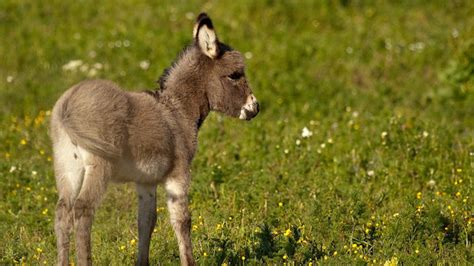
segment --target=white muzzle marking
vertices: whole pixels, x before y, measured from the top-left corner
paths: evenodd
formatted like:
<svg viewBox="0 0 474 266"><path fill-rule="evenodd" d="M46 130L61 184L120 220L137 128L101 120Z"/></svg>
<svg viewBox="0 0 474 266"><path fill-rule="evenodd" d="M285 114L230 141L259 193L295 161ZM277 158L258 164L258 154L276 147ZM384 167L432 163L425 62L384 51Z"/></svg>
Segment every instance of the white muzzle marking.
<svg viewBox="0 0 474 266"><path fill-rule="evenodd" d="M239 119L244 120L248 120L254 117L259 110L258 109L258 105L257 100L253 94L250 94L247 98L247 99L246 103L242 107L240 113ZM255 114L250 117L249 117L248 113Z"/></svg>

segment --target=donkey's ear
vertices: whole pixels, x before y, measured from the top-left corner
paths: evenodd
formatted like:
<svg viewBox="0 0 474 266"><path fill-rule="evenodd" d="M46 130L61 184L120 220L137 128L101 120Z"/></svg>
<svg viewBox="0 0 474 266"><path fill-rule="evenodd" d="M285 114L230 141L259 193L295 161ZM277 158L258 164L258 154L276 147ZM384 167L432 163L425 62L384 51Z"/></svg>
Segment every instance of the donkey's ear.
<svg viewBox="0 0 474 266"><path fill-rule="evenodd" d="M211 19L207 15L206 13L202 13L198 16L193 32L193 36L195 41L203 53L207 56L213 59L217 57L219 53L219 48L217 36L214 29Z"/></svg>

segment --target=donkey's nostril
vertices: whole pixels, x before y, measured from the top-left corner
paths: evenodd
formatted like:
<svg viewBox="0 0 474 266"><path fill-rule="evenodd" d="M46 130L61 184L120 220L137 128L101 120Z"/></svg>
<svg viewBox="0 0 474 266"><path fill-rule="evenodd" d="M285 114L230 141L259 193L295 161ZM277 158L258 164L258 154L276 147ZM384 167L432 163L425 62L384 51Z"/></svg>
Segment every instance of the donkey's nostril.
<svg viewBox="0 0 474 266"><path fill-rule="evenodd" d="M256 104L256 114L259 113L260 109L259 104L258 102L254 103Z"/></svg>

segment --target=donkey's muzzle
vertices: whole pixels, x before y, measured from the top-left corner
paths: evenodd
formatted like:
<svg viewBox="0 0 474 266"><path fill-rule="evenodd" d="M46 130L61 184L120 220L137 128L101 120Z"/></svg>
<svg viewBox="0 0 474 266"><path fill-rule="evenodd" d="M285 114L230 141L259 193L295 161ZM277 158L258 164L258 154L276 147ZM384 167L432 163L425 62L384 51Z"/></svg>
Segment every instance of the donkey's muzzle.
<svg viewBox="0 0 474 266"><path fill-rule="evenodd" d="M256 116L259 112L260 108L259 109L259 104L253 94L249 95L246 103L241 109L241 110L239 118L243 120L250 120Z"/></svg>

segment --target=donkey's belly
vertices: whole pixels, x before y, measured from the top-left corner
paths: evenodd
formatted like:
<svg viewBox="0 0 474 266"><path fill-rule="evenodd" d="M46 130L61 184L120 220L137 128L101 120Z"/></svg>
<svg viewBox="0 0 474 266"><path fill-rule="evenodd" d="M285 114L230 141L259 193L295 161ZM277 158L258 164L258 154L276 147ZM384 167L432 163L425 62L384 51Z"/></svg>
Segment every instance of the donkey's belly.
<svg viewBox="0 0 474 266"><path fill-rule="evenodd" d="M165 174L169 172L169 171L172 166L169 159L162 158L154 160L144 160L135 162L130 160L120 160L116 173L113 178L113 181L118 182L126 182L149 183L157 183L163 180Z"/></svg>

